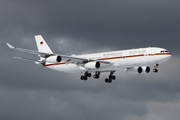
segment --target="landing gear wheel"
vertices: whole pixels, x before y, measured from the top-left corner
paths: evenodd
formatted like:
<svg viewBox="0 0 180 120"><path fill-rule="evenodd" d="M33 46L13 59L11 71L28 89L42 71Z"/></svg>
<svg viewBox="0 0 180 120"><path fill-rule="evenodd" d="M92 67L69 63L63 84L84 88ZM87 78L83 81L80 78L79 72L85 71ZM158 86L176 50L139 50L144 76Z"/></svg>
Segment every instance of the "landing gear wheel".
<svg viewBox="0 0 180 120"><path fill-rule="evenodd" d="M86 81L87 80L87 76L84 76L84 80Z"/></svg>
<svg viewBox="0 0 180 120"><path fill-rule="evenodd" d="M85 81L89 78L86 76L81 76L80 78L81 80L85 80Z"/></svg>
<svg viewBox="0 0 180 120"><path fill-rule="evenodd" d="M107 83L111 83L113 81L110 79L106 78L105 81Z"/></svg>
<svg viewBox="0 0 180 120"><path fill-rule="evenodd" d="M87 76L90 77L92 76L91 73L88 73Z"/></svg>
<svg viewBox="0 0 180 120"><path fill-rule="evenodd" d="M108 83L109 79L107 78L106 77L105 82Z"/></svg>
<svg viewBox="0 0 180 120"><path fill-rule="evenodd" d="M87 70L84 74L84 76L91 77L91 72L90 74Z"/></svg>
<svg viewBox="0 0 180 120"><path fill-rule="evenodd" d="M86 77L82 76L80 78L81 80L85 80L83 79Z"/></svg>
<svg viewBox="0 0 180 120"><path fill-rule="evenodd" d="M94 79L99 79L99 75L98 74L94 74L96 75L93 75Z"/></svg>
<svg viewBox="0 0 180 120"><path fill-rule="evenodd" d="M153 72L156 73L158 72L158 69L154 69Z"/></svg>
<svg viewBox="0 0 180 120"><path fill-rule="evenodd" d="M115 80L116 78L116 76L112 76L112 80Z"/></svg>
<svg viewBox="0 0 180 120"><path fill-rule="evenodd" d="M96 75L93 75L93 78L96 78Z"/></svg>
<svg viewBox="0 0 180 120"><path fill-rule="evenodd" d="M109 79L109 83L113 82L112 81L112 79Z"/></svg>
<svg viewBox="0 0 180 120"><path fill-rule="evenodd" d="M109 79L114 80L116 79L116 76L112 75L109 75Z"/></svg>

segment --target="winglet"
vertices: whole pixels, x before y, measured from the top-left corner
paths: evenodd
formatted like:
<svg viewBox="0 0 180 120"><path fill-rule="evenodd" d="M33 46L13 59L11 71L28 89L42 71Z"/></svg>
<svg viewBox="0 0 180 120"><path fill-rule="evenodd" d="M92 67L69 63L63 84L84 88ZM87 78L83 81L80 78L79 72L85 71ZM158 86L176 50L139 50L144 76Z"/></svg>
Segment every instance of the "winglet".
<svg viewBox="0 0 180 120"><path fill-rule="evenodd" d="M15 49L15 47L8 43L6 43L9 48L11 49Z"/></svg>

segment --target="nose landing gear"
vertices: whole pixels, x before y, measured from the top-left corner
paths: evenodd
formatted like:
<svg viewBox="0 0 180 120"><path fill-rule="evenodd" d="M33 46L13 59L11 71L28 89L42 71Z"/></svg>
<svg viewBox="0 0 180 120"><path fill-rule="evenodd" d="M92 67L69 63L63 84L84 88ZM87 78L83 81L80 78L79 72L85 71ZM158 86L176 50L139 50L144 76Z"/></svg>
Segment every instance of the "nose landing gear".
<svg viewBox="0 0 180 120"><path fill-rule="evenodd" d="M160 64L155 64L154 67L153 72L156 73L158 72L158 69L157 69L159 65Z"/></svg>

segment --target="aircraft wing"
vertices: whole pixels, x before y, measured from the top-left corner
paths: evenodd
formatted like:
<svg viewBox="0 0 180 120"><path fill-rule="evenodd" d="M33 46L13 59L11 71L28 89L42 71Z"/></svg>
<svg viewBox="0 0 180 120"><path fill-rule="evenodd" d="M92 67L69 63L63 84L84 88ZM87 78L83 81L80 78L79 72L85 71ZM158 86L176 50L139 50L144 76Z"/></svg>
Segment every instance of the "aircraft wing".
<svg viewBox="0 0 180 120"><path fill-rule="evenodd" d="M20 48L15 47L8 43L6 43L9 48L12 49L23 52L34 54L41 55L41 57L46 57L46 55L51 55L53 53L45 53L32 50Z"/></svg>
<svg viewBox="0 0 180 120"><path fill-rule="evenodd" d="M28 53L35 54L39 55L41 57L46 58L50 56L61 56L62 60L66 62L67 63L81 64L85 64L85 63L93 61L97 61L101 63L107 64L111 64L110 62L106 61L98 60L94 59L80 58L82 57L72 56L64 55L60 54L50 53L41 52L27 49L19 48L15 47L8 43L6 43L9 48L12 49L19 51ZM23 59L24 58L16 57L19 59ZM28 60L30 59L25 59Z"/></svg>
<svg viewBox="0 0 180 120"><path fill-rule="evenodd" d="M38 64L43 64L43 61L38 60L40 61L36 60L27 58L18 57L14 57L12 58L24 60L37 63Z"/></svg>

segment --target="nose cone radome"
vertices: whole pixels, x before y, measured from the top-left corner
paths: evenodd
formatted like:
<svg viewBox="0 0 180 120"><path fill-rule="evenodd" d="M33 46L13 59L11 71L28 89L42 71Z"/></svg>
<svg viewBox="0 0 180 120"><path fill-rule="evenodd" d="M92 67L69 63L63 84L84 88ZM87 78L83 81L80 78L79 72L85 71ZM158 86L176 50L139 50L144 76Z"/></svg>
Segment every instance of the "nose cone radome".
<svg viewBox="0 0 180 120"><path fill-rule="evenodd" d="M167 54L166 52L163 56L163 58L164 60L163 59L164 62L169 60L172 56L172 55L169 51Z"/></svg>
<svg viewBox="0 0 180 120"><path fill-rule="evenodd" d="M169 51L169 54L167 54L167 60L169 60L172 56L172 55Z"/></svg>

